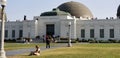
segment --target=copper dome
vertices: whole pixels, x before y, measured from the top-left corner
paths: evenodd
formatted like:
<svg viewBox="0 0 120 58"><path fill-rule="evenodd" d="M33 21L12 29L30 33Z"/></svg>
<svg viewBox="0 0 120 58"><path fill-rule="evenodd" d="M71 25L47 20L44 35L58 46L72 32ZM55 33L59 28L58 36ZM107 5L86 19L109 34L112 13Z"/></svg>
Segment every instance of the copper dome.
<svg viewBox="0 0 120 58"><path fill-rule="evenodd" d="M62 11L64 11L69 13L73 16L77 17L77 18L81 17L86 18L93 18L93 16L90 10L84 5L78 2L70 1L72 2L67 2L62 4L59 6L57 7Z"/></svg>

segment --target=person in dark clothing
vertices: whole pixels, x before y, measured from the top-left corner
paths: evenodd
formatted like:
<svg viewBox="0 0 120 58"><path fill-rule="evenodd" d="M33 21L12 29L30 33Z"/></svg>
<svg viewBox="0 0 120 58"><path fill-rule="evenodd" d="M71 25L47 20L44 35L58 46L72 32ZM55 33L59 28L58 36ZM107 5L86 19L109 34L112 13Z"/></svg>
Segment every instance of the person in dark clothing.
<svg viewBox="0 0 120 58"><path fill-rule="evenodd" d="M50 39L48 35L46 35L46 48L50 48Z"/></svg>

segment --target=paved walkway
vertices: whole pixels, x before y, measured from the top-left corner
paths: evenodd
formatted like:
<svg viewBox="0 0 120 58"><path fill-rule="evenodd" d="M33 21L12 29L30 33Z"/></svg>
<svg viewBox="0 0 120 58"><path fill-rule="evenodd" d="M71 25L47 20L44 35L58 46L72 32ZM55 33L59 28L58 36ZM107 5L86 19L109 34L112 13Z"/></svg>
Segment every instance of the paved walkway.
<svg viewBox="0 0 120 58"><path fill-rule="evenodd" d="M6 51L6 55L8 56L12 56L25 53L30 53L30 52L35 50L35 48L31 48L27 49L23 49L15 50ZM62 47L68 46L65 44L61 44L56 46L51 46L51 48L50 49ZM43 51L47 49L48 49L50 48L41 47L41 49L40 47L41 51Z"/></svg>

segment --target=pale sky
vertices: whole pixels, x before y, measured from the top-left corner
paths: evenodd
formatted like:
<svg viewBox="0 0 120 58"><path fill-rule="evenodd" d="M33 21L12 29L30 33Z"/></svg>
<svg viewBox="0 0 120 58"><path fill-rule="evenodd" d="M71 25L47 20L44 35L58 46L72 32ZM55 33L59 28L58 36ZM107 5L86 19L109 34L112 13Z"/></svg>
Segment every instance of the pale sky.
<svg viewBox="0 0 120 58"><path fill-rule="evenodd" d="M6 8L5 12L6 10L7 16L9 21L18 20L23 20L23 16L26 15L28 16L26 17L30 20L32 20L34 16L40 16L40 15L42 12L51 11L52 9L57 7L63 3L71 1L74 1L79 2L83 4L89 8L94 16L95 17L101 18L110 17L116 17L116 15L117 9L120 3L120 0L7 0L7 4Z"/></svg>

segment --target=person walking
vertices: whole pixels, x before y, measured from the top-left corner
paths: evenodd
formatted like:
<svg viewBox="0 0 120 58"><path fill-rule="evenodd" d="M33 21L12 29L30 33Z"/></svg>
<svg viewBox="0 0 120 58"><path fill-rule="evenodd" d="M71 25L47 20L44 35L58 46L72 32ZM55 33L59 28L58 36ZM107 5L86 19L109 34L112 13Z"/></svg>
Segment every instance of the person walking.
<svg viewBox="0 0 120 58"><path fill-rule="evenodd" d="M46 48L50 48L50 38L47 34L46 37Z"/></svg>

